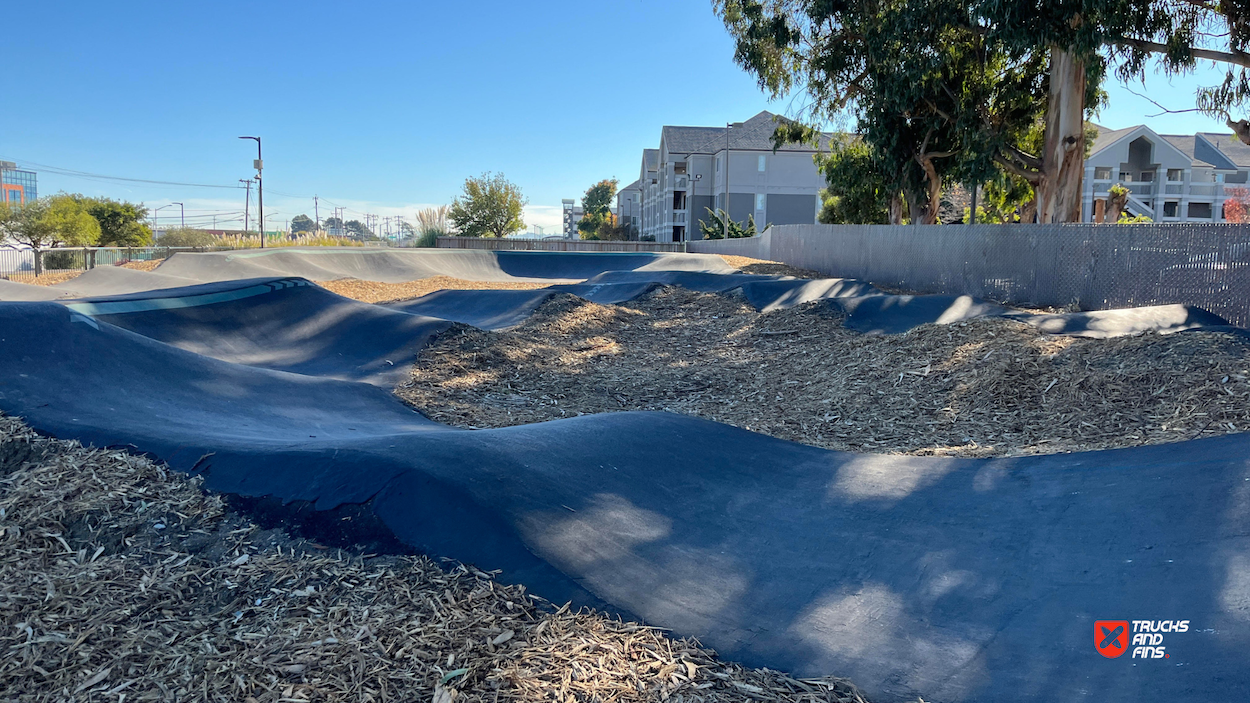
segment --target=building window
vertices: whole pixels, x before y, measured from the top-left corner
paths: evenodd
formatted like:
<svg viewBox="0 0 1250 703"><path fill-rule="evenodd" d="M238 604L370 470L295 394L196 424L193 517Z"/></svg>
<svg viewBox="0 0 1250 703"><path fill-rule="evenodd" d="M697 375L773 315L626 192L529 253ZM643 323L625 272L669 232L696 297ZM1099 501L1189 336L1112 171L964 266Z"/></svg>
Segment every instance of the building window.
<svg viewBox="0 0 1250 703"><path fill-rule="evenodd" d="M1212 215L1212 208L1211 203L1197 202L1193 202L1188 204L1188 217L1192 219L1211 219Z"/></svg>
<svg viewBox="0 0 1250 703"><path fill-rule="evenodd" d="M1153 182L1155 173L1153 171L1142 171L1141 174L1141 182Z"/></svg>
<svg viewBox="0 0 1250 703"><path fill-rule="evenodd" d="M1167 180L1173 182L1179 182L1183 180L1183 171L1180 169L1168 169L1167 174Z"/></svg>
<svg viewBox="0 0 1250 703"><path fill-rule="evenodd" d="M766 169L766 155L758 155L758 171L763 173Z"/></svg>
<svg viewBox="0 0 1250 703"><path fill-rule="evenodd" d="M721 163L721 159L719 155L715 159L715 170L718 174L720 171Z"/></svg>
<svg viewBox="0 0 1250 703"><path fill-rule="evenodd" d="M1163 205L1163 216L1167 218L1173 218L1177 217L1178 207L1179 203L1176 201L1166 201Z"/></svg>
<svg viewBox="0 0 1250 703"><path fill-rule="evenodd" d="M763 211L765 208L766 195L761 193L762 194L756 194L755 203L755 209L758 211Z"/></svg>
<svg viewBox="0 0 1250 703"><path fill-rule="evenodd" d="M1111 167L1095 167L1094 178L1096 180L1111 180Z"/></svg>

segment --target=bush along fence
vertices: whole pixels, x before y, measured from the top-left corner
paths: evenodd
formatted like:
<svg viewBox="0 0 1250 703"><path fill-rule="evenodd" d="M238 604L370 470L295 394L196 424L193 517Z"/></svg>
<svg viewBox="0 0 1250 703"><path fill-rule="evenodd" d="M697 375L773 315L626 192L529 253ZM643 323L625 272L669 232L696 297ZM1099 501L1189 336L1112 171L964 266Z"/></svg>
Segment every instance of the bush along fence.
<svg viewBox="0 0 1250 703"><path fill-rule="evenodd" d="M173 247L154 246L150 247L108 247L56 248L36 250L0 246L0 277L19 279L47 272L60 271L87 270L100 266L118 265L130 262L164 259L175 253L230 250L234 247Z"/></svg>
<svg viewBox="0 0 1250 703"><path fill-rule="evenodd" d="M435 244L439 248L494 250L567 251L590 252L680 252L685 251L684 243L666 243L631 241L607 241L556 239L502 239L490 237L438 237Z"/></svg>
<svg viewBox="0 0 1250 703"><path fill-rule="evenodd" d="M777 261L837 277L854 278L919 293L965 294L1009 304L1064 307L1094 310L1178 303L1200 306L1242 327L1250 327L1250 225L1177 223L1132 225L799 225L773 226L761 236L745 239L690 242L691 252L745 255Z"/></svg>

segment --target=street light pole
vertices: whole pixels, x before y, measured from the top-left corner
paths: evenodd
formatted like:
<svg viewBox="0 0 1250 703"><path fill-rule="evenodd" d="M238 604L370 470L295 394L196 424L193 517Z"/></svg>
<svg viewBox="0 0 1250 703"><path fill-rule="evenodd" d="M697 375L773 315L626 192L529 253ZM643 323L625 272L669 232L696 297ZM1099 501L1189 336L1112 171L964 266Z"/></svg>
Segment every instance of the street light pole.
<svg viewBox="0 0 1250 703"><path fill-rule="evenodd" d="M185 229L185 208L183 203L179 202L174 202L169 205L178 205L180 208L180 225L182 229Z"/></svg>
<svg viewBox="0 0 1250 703"><path fill-rule="evenodd" d="M154 231L159 229L158 216L159 211L167 207L171 207L174 203L171 203L164 206L162 206L153 210L153 227Z"/></svg>
<svg viewBox="0 0 1250 703"><path fill-rule="evenodd" d="M240 136L239 139L248 139L256 141L258 149L254 166L257 172L256 178L258 189L258 213L261 225L260 230L260 247L264 249L265 243L265 224L263 206L263 190L262 173L263 165L261 147L261 138L253 136Z"/></svg>

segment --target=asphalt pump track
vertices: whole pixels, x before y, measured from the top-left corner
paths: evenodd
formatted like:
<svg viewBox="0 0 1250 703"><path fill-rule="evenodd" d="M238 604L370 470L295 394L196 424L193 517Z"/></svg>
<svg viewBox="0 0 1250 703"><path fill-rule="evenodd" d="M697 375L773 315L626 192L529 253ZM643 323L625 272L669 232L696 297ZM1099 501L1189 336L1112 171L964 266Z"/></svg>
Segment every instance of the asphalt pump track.
<svg viewBox="0 0 1250 703"><path fill-rule="evenodd" d="M233 279L229 262L177 255L161 267L148 291L134 275L105 295L0 303L0 409L48 435L138 451L205 478L206 485L328 543L380 545L473 563L552 601L593 606L700 639L728 658L803 675L848 677L876 701L1234 700L1250 687L1250 436L1238 435L1129 449L1018 458L970 459L840 453L780 440L709 421L666 413L621 412L491 430L458 430L430 421L391 395L421 347L454 321L496 329L522 322L553 291L446 291L392 306L368 305L334 295L296 274L369 268L348 253L299 256L293 251L259 277L248 259ZM881 334L984 315L1014 316L1050 332L1104 336L1148 330L1231 329L1217 316L1185 306L1041 316L954 296L890 296L856 280L807 281L734 273L707 257L679 255L587 255L473 252L473 263L449 257L386 263L385 275L410 276L415 271L550 280L562 291L600 302L623 302L665 284L719 292L738 291L761 311L823 299L842 307L852 328ZM1164 648L1159 659L1098 648L1098 621L1152 621Z"/></svg>

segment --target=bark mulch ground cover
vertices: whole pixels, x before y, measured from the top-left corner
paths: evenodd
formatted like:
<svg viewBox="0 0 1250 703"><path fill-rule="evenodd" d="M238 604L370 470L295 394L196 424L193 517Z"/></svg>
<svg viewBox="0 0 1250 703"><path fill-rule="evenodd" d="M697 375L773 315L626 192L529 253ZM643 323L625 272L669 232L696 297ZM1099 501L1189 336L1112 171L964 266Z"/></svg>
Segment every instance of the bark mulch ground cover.
<svg viewBox="0 0 1250 703"><path fill-rule="evenodd" d="M383 283L353 279L346 279L316 282L319 286L343 296L370 303L389 302L420 297L439 290L483 290L492 289L527 290L543 288L550 284L543 282L506 282L473 281L441 275L403 283Z"/></svg>
<svg viewBox="0 0 1250 703"><path fill-rule="evenodd" d="M39 437L16 419L0 416L0 650L0 689L8 701L237 701L248 703L315 701L747 701L751 700L863 702L850 685L837 679L795 680L780 673L723 662L693 640L676 640L653 628L548 604L469 566L447 563L442 568L424 557L363 555L325 546L256 525L189 478L140 456Z"/></svg>
<svg viewBox="0 0 1250 703"><path fill-rule="evenodd" d="M816 446L849 451L970 456L997 456L1078 451L1177 441L1250 430L1250 342L1226 333L1193 332L1099 340L1044 335L1024 324L1001 319L980 319L953 325L927 325L897 336L867 336L845 329L836 307L825 302L760 315L739 298L666 288L624 305L596 305L565 294L549 300L520 328L495 333L455 325L420 353L411 378L397 389L398 397L438 421L462 427L502 427L592 413L628 410L664 410L693 415Z"/></svg>

